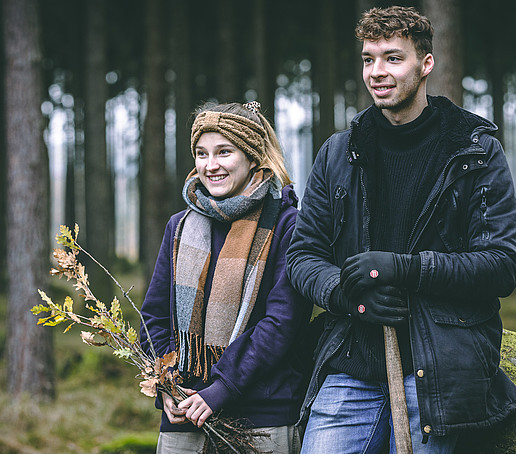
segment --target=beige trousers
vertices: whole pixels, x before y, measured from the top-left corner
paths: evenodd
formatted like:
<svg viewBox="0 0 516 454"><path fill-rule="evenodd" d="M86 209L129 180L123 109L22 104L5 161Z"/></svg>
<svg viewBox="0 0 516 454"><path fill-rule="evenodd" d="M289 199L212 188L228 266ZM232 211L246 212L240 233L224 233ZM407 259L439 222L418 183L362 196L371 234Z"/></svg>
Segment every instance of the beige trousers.
<svg viewBox="0 0 516 454"><path fill-rule="evenodd" d="M264 453L283 454L299 454L301 447L300 435L296 426L281 426L279 427L257 428L257 431L269 433L271 437L256 437L256 447ZM159 436L156 454L196 454L201 451L204 443L204 432L161 432Z"/></svg>

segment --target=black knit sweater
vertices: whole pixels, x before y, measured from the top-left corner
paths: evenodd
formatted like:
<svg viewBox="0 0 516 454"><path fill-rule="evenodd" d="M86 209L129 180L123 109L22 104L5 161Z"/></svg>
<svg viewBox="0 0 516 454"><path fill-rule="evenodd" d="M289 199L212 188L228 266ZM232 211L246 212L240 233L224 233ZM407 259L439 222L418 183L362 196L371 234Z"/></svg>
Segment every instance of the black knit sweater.
<svg viewBox="0 0 516 454"><path fill-rule="evenodd" d="M429 105L424 110L420 116L412 122L398 126L390 124L377 108L373 107L370 111L375 125L375 148L371 163L366 169L368 185L368 204L371 216L369 230L371 238L371 249L401 253L406 253L411 232L436 181L441 170L438 157L441 149L439 111ZM385 353L382 327L355 319L349 341L339 355L333 358L328 365L336 372L343 372L361 380L386 381ZM397 329L404 374L406 376L413 372L411 351L408 333L408 325L404 325Z"/></svg>

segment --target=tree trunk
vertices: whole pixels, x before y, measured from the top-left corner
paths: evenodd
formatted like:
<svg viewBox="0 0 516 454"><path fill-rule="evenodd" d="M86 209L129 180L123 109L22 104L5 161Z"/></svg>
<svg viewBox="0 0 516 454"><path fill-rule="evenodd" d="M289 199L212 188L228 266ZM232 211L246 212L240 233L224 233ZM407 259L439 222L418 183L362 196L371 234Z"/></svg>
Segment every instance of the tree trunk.
<svg viewBox="0 0 516 454"><path fill-rule="evenodd" d="M268 26L269 2L266 0L255 0L254 5L254 25L255 29L254 36L255 49L254 68L256 77L257 99L261 104L262 108L261 112L265 115L270 122L274 123L275 107L275 71L274 71L276 59L270 41L270 31Z"/></svg>
<svg viewBox="0 0 516 454"><path fill-rule="evenodd" d="M335 132L335 114L334 116L336 81L336 59L334 15L335 10L333 0L322 0L318 9L318 34L317 43L318 51L316 55L315 68L316 82L316 90L319 94L319 122L314 121L313 140L314 159L317 152L326 139Z"/></svg>
<svg viewBox="0 0 516 454"><path fill-rule="evenodd" d="M189 33L190 14L189 14L190 2L175 2L172 12L172 66L176 74L175 85L176 138L175 175L176 176L172 190L173 194L173 202L172 207L174 212L183 209L185 205L181 193L185 179L194 166L194 162L190 149L190 129L191 125L190 116L194 107L192 82L193 78L191 51L192 44Z"/></svg>
<svg viewBox="0 0 516 454"><path fill-rule="evenodd" d="M105 106L108 95L107 83L105 79L106 71L106 8L104 0L90 0L86 6L86 34L85 105L85 189L86 211L86 249L99 261L109 269L113 253L113 232L114 222L112 188L110 170L107 157ZM86 260L91 287L98 298L107 303L112 299L112 285L108 276L98 267Z"/></svg>
<svg viewBox="0 0 516 454"><path fill-rule="evenodd" d="M37 0L4 0L3 6L6 71L5 80L7 165L8 235L7 255L8 273L7 370L9 392L15 395L26 392L36 396L53 396L55 390L54 385L53 354L51 330L35 324L37 320L30 312L31 306L42 303L36 289L46 287L49 263L48 159L43 141L43 120L40 108L42 100L42 85L38 6Z"/></svg>
<svg viewBox="0 0 516 454"><path fill-rule="evenodd" d="M239 93L238 66L238 60L236 48L236 44L237 40L235 31L236 27L235 14L235 3L231 0L219 0L217 10L218 19L216 28L218 36L218 55L216 72L217 76L217 90L216 97L221 103L240 101L237 97Z"/></svg>
<svg viewBox="0 0 516 454"><path fill-rule="evenodd" d="M362 46L362 42L357 40L355 45L356 53L356 58L354 59L357 64L356 74L357 86L357 111L361 111L372 103L371 97L363 81L362 74L363 67L361 58ZM361 18L362 13L374 7L376 3L372 0L357 0L355 1L357 21Z"/></svg>
<svg viewBox="0 0 516 454"><path fill-rule="evenodd" d="M142 162L141 214L143 230L140 236L143 246L142 250L144 254L143 259L145 274L148 282L151 277L169 213L167 203L168 192L167 187L165 150L165 118L167 91L167 86L165 82L164 19L162 0L148 0L146 4L146 18L145 25L146 41L144 62L145 90L147 97L147 112L144 124Z"/></svg>
<svg viewBox="0 0 516 454"><path fill-rule="evenodd" d="M454 0L422 0L422 11L430 20L434 28L433 51L435 62L434 68L428 79L428 93L434 95L444 95L458 105L462 106L463 98L462 80L464 73L462 57L464 53L462 46L461 33L460 4Z"/></svg>

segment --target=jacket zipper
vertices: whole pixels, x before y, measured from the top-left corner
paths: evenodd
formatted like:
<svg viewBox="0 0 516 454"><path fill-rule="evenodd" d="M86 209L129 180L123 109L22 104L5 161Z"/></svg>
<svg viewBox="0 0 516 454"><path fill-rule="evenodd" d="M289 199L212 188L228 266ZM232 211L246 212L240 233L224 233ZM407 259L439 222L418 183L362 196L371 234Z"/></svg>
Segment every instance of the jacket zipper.
<svg viewBox="0 0 516 454"><path fill-rule="evenodd" d="M317 391L311 396L310 400L305 407L305 409L311 407L322 385L323 384L319 385L319 377L320 373L324 366L327 362L340 348L344 343L347 337L348 336L344 336L340 342L338 344L335 349L333 349L330 355L328 355L321 365L317 368L316 376L315 377L316 383L316 387Z"/></svg>
<svg viewBox="0 0 516 454"><path fill-rule="evenodd" d="M465 155L458 155L453 157L448 161L443 170L441 175L442 179L441 184L434 197L435 201L427 204L425 208L418 217L409 237L408 243L409 247L408 253L412 253L413 250L419 239L429 223L441 197L444 191L445 175L453 162L460 157ZM423 216L428 212L431 207L432 211L425 224L418 233L417 237L413 240L418 225ZM467 154L473 155L477 153L472 152ZM449 187L450 185L446 186Z"/></svg>
<svg viewBox="0 0 516 454"><path fill-rule="evenodd" d="M367 199L367 192L366 187L364 181L364 169L360 166L360 182L363 193L363 199L364 221L364 235L365 251L369 251L371 247L370 242L369 223L370 225L370 213L368 208Z"/></svg>

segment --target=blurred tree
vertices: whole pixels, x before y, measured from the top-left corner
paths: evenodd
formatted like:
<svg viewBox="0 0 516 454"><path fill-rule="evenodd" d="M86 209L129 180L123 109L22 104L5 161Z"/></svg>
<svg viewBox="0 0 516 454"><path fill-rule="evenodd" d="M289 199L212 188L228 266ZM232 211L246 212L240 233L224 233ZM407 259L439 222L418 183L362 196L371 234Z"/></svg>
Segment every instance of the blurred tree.
<svg viewBox="0 0 516 454"><path fill-rule="evenodd" d="M321 0L317 9L317 51L314 57L314 87L319 96L318 111L319 115L314 115L315 120L313 127L313 142L314 158L317 151L328 137L335 132L335 118L334 111L336 84L336 59L337 57L335 35L335 8L333 0Z"/></svg>
<svg viewBox="0 0 516 454"><path fill-rule="evenodd" d="M45 287L49 264L48 197L48 161L43 142L43 119L41 114L42 86L39 13L37 0L6 0L2 2L6 66L5 79L7 167L8 233L7 256L8 272L7 367L8 390L16 396L25 391L33 396L53 396L55 388L51 331L37 325L29 309L40 302L36 289Z"/></svg>
<svg viewBox="0 0 516 454"><path fill-rule="evenodd" d="M217 16L216 21L217 25L216 29L217 37L216 89L215 97L221 102L232 102L240 100L239 79L239 59L237 53L236 3L232 0L218 0L216 11ZM214 31L210 29L204 39L210 39L208 35Z"/></svg>
<svg viewBox="0 0 516 454"><path fill-rule="evenodd" d="M270 21L269 20L271 6L269 0L255 0L253 7L254 35L253 33L255 51L253 60L256 82L257 100L262 104L262 113L274 124L275 104L275 83L276 55L272 45Z"/></svg>
<svg viewBox="0 0 516 454"><path fill-rule="evenodd" d="M435 61L435 66L428 80L428 94L433 95L444 95L458 105L462 106L463 98L462 80L464 76L463 59L461 16L460 4L454 0L422 0L422 11L431 21L434 29L433 50Z"/></svg>
<svg viewBox="0 0 516 454"><path fill-rule="evenodd" d="M355 61L358 61L356 78L357 82L357 96L356 107L358 111L363 109L372 104L372 99L363 82L362 75L362 60L361 56L362 48L362 43L356 39L355 46L356 54ZM361 18L362 13L376 6L374 0L355 0L356 16L356 23Z"/></svg>
<svg viewBox="0 0 516 454"><path fill-rule="evenodd" d="M172 211L175 212L183 209L185 205L182 198L181 191L186 177L194 165L190 149L190 117L195 104L193 92L192 42L189 24L191 20L190 11L191 6L189 2L174 2L171 14L170 38L171 42L171 65L175 74L174 96L176 117L175 178L172 190Z"/></svg>
<svg viewBox="0 0 516 454"><path fill-rule="evenodd" d="M84 158L85 170L86 230L86 247L91 254L106 267L110 268L114 254L114 243L113 239L114 223L114 217L111 172L107 158L105 105L108 98L108 90L105 77L107 72L106 51L106 37L107 27L106 2L102 0L92 0L86 3L85 88L84 94L85 98L85 154ZM112 285L110 279L98 266L88 266L89 279L93 289L98 298L105 302L109 302L112 297Z"/></svg>
<svg viewBox="0 0 516 454"><path fill-rule="evenodd" d="M142 253L146 282L150 281L161 242L166 222L170 213L168 208L167 197L170 192L167 186L165 151L165 118L167 94L167 85L165 80L166 64L165 50L166 42L164 30L165 26L164 0L148 0L146 4L145 29L144 75L145 79L144 88L147 100L147 111L144 124L141 177L140 214L141 218L140 249Z"/></svg>
<svg viewBox="0 0 516 454"><path fill-rule="evenodd" d="M6 260L7 224L7 210L6 206L7 192L7 168L6 153L0 153L0 292L4 292L6 288L7 273ZM0 149L6 149L5 142L5 91L0 89ZM0 19L0 87L4 87L4 65L5 59L4 55L3 32L3 24Z"/></svg>

